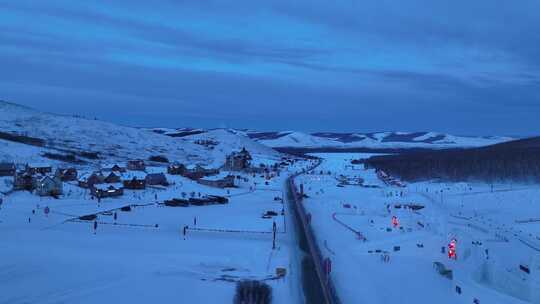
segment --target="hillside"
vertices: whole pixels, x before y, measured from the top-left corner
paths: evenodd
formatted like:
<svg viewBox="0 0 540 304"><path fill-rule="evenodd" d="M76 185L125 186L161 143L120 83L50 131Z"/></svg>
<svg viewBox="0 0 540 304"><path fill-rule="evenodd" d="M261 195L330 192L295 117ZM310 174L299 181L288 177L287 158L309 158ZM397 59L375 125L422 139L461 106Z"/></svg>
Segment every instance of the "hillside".
<svg viewBox="0 0 540 304"><path fill-rule="evenodd" d="M453 181L462 181L479 180L491 182L498 181L540 182L540 137L533 137L479 148L439 150L406 153L393 155L376 156L364 161L366 166L381 169L404 180L411 181L437 179Z"/></svg>
<svg viewBox="0 0 540 304"><path fill-rule="evenodd" d="M167 136L135 128L121 126L111 123L77 117L51 114L40 112L30 108L11 103L0 101L0 145L2 149L0 156L1 160L21 162L43 160L43 155L47 154L59 158L70 156L66 159L73 161L96 163L101 161L122 160L133 158L147 159L154 155L163 155L172 160L198 162L207 162L211 159L209 153L203 148L188 141Z"/></svg>

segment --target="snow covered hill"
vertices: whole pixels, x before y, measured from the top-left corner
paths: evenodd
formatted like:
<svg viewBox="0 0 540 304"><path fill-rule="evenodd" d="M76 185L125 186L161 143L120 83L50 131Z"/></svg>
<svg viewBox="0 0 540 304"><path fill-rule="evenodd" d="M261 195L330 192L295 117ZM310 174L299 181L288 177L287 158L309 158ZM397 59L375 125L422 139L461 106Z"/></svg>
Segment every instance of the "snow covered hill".
<svg viewBox="0 0 540 304"><path fill-rule="evenodd" d="M247 132L248 136L269 147L320 148L441 148L464 147L473 147L486 146L515 139L508 137L475 137L457 136L432 132L391 132L369 133L316 133L310 134L292 131L287 131L283 132Z"/></svg>
<svg viewBox="0 0 540 304"><path fill-rule="evenodd" d="M170 161L206 162L210 161L210 155L206 149L187 140L175 138L135 128L121 126L111 123L77 117L51 114L40 112L30 108L11 103L0 101L0 161L12 161L20 163L44 160L44 156L62 158L67 156L76 162L80 161L92 163L97 163L101 161L122 160L136 158L147 159L151 156L160 155L166 156Z"/></svg>

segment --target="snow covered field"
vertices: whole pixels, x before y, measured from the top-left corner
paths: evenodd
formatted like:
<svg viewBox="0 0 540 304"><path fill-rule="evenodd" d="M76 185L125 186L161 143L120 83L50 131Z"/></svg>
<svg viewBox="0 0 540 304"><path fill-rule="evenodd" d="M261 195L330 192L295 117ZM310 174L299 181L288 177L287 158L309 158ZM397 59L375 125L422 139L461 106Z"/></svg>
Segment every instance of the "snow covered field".
<svg viewBox="0 0 540 304"><path fill-rule="evenodd" d="M288 174L286 170L280 177L274 177L266 186L262 177L243 176L251 180L237 188L228 190L206 187L179 176L167 176L175 184L167 188L153 188L135 191L127 190L123 197L102 199L99 204L77 186L65 184L64 195L59 199L38 197L27 192L16 192L4 197L4 202L0 211L0 238L2 245L0 252L0 278L1 283L0 303L186 303L230 303L234 295L235 282L245 279L266 281L273 289L274 303L298 303L301 296L298 268L291 254L295 244L288 227L288 210L281 200L274 199L283 197L283 185ZM168 207L158 204L167 199L181 197L181 192L222 195L229 196L230 204L194 207ZM99 212L95 234L92 221L79 221L78 217ZM275 220L277 227L277 248L272 250L272 224ZM283 278L276 278L276 267L287 268L287 275ZM271 219L261 218L266 211L273 211L279 214ZM125 212L117 208L132 204L132 210ZM184 240L182 229L186 224L190 227ZM299 162L298 167L292 166L288 170L298 170L304 165ZM50 212L47 216L44 211L47 206ZM256 190L249 189L257 182Z"/></svg>
<svg viewBox="0 0 540 304"><path fill-rule="evenodd" d="M324 254L332 260L332 276L342 303L476 303L540 303L539 291L538 256L540 249L540 210L537 206L540 202L540 188L536 185L497 185L456 183L446 184L430 182L409 184L404 188L389 186L380 181L374 171L350 165L350 160L370 156L365 154L316 154L324 159L323 163L311 174L301 176L296 179L296 184L304 184L304 190L309 197L304 200L304 206L311 215L311 223ZM363 178L365 187L354 185L339 186L338 175ZM453 279L446 278L435 271L433 262L440 262L453 271ZM450 260L446 253L446 247L453 237L457 240L457 260ZM416 204L426 207L418 211L403 207L408 204ZM392 226L392 216L396 216L399 222L397 227ZM531 273L521 270L520 265L525 266ZM386 254L389 259L388 263L382 260Z"/></svg>

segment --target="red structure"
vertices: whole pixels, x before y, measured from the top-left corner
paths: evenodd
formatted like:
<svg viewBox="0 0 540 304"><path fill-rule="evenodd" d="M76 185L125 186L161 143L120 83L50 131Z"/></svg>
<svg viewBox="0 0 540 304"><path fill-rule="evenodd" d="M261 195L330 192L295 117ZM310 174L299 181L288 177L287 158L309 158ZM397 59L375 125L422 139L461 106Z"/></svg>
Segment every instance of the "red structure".
<svg viewBox="0 0 540 304"><path fill-rule="evenodd" d="M454 239L452 239L448 245L448 255L449 259L453 259L455 260L457 259L456 250L456 240Z"/></svg>
<svg viewBox="0 0 540 304"><path fill-rule="evenodd" d="M392 216L392 224L394 228L397 228L399 226L399 222L396 216Z"/></svg>

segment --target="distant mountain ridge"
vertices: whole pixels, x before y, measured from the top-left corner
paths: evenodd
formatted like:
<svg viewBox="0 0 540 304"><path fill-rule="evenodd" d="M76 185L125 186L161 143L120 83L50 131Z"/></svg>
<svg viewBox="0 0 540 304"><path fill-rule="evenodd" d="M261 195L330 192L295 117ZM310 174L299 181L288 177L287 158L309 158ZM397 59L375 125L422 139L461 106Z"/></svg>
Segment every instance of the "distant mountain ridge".
<svg viewBox="0 0 540 304"><path fill-rule="evenodd" d="M305 133L294 131L271 132L265 131L265 132L249 130L233 130L236 132L245 134L248 137L260 143L273 148L342 148L346 149L353 148L392 149L421 148L465 148L486 146L514 140L517 138L501 136L457 136L448 134L433 132L391 132L347 133L329 132ZM153 131L175 137L180 137L207 132L207 130L201 129L191 129L187 128L179 129L166 129L158 128Z"/></svg>

